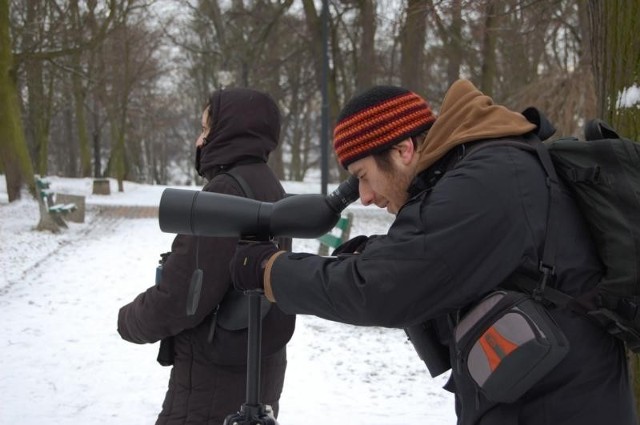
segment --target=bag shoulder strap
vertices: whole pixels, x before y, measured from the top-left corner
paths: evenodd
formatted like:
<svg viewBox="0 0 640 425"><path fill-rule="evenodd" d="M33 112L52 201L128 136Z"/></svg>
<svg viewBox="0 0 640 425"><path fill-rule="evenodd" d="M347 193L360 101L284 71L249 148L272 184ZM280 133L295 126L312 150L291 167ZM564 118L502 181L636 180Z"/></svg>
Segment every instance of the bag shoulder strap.
<svg viewBox="0 0 640 425"><path fill-rule="evenodd" d="M207 341L211 343L215 334L216 324L225 329L235 331L247 328L248 298L244 295L231 289L225 296L221 302L214 310L211 315L210 326ZM247 182L233 167L218 174L219 175L228 175L239 185L245 197L255 200L255 194ZM261 318L263 319L270 310L271 304L265 297L261 297Z"/></svg>
<svg viewBox="0 0 640 425"><path fill-rule="evenodd" d="M481 142L470 148L467 157L476 152L487 147L498 146L509 146L529 151L535 153L542 165L546 175L546 184L549 189L549 199L547 212L546 229L542 257L539 263L539 270L542 274L541 278L536 287L532 291L534 298L541 300L548 285L555 275L555 262L557 247L557 235L558 221L556 217L556 208L553 206L558 205L561 191L558 177L548 150L546 146L535 133L531 133L526 135L524 140L520 141L509 139L498 139L485 142Z"/></svg>
<svg viewBox="0 0 640 425"><path fill-rule="evenodd" d="M255 199L255 196L251 188L245 179L236 171L234 171L234 167L230 169L225 171L219 174L227 175L234 179L241 189L245 197L252 199Z"/></svg>

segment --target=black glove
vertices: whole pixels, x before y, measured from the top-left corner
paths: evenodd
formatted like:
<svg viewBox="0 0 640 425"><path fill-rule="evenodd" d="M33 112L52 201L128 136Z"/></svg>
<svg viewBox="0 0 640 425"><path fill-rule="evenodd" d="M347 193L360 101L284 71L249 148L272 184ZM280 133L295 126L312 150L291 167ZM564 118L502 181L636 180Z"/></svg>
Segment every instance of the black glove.
<svg viewBox="0 0 640 425"><path fill-rule="evenodd" d="M235 288L240 291L258 290L262 290L264 285L264 271L265 265L268 259L279 250L272 242L253 242L241 241L237 246L235 253L230 263L230 271L232 280Z"/></svg>
<svg viewBox="0 0 640 425"><path fill-rule="evenodd" d="M336 248L331 254L332 256L336 256L340 254L350 254L357 253L361 252L364 248L370 237L362 235L359 235L345 242Z"/></svg>

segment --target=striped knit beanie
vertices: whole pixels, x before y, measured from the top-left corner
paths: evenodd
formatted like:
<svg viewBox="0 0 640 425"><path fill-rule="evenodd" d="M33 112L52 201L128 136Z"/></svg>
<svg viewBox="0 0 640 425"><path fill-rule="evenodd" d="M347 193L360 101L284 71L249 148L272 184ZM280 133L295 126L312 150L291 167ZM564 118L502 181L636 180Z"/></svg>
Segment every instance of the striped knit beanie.
<svg viewBox="0 0 640 425"><path fill-rule="evenodd" d="M351 99L344 107L338 117L338 121L334 131L334 147L338 160L345 169L353 162L366 156L386 150L395 144L410 137L416 136L430 128L436 118L427 102L415 93L403 88L392 86L376 86Z"/></svg>

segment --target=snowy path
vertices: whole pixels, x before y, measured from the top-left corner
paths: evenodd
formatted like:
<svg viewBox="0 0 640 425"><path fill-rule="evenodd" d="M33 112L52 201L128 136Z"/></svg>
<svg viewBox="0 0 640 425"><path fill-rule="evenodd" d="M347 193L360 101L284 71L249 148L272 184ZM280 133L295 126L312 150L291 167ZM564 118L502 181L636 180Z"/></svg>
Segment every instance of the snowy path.
<svg viewBox="0 0 640 425"><path fill-rule="evenodd" d="M57 251L41 262L20 262L20 243L33 243L27 236L12 249L0 250L0 255L13 255L17 266L10 268L2 261L4 284L0 280L0 333L3 337L0 365L0 424L32 425L45 423L59 425L92 424L153 424L165 392L169 369L155 363L157 345L134 345L122 341L116 331L117 309L152 284L158 255L169 248L173 236L159 231L156 219L98 220L89 224L73 225L64 235L46 236L42 253ZM441 388L445 378L431 379L401 331L376 328L359 328L321 320L311 316L301 316L289 349L289 362L279 421L283 425L303 425L348 423L353 425L424 424L455 424L452 397ZM352 235L371 232L372 218L356 216ZM316 250L315 242L296 240L294 250ZM385 231L382 219L379 232Z"/></svg>

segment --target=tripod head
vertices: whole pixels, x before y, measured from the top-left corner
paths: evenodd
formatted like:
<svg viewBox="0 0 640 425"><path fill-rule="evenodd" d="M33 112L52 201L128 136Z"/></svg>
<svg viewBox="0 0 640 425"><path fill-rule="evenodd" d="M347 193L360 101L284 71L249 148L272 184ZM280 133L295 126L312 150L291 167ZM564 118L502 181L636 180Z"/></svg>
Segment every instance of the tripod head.
<svg viewBox="0 0 640 425"><path fill-rule="evenodd" d="M261 404L255 405L251 405L243 404L239 412L227 416L224 421L223 425L278 425L278 423L273 416L271 411L265 406Z"/></svg>

